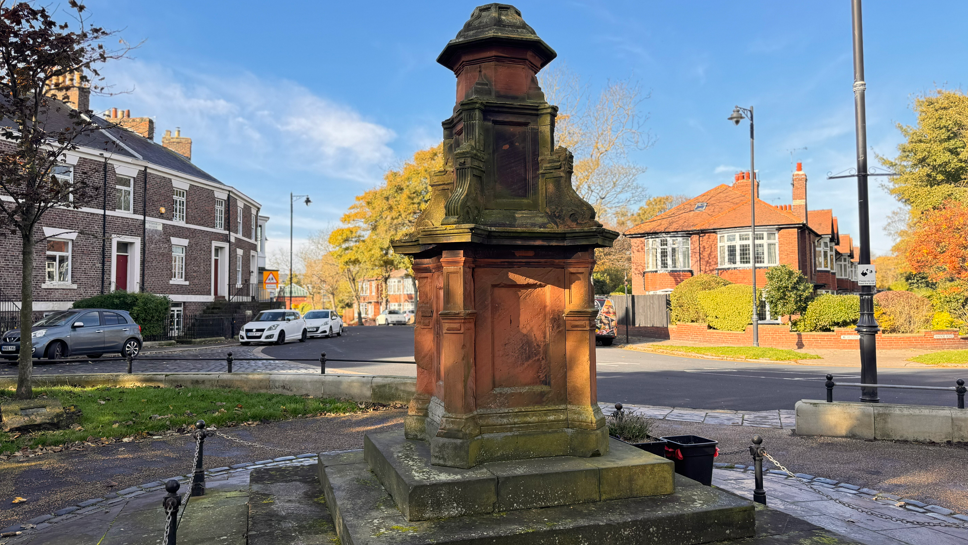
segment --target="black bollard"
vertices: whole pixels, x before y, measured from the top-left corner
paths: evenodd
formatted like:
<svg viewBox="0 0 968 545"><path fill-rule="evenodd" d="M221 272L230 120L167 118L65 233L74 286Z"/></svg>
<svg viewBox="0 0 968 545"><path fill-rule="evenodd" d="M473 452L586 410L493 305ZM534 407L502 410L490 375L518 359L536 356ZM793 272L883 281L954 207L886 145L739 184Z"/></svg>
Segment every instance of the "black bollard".
<svg viewBox="0 0 968 545"><path fill-rule="evenodd" d="M321 353L319 360L320 364L321 374L326 374L326 353L324 352L325 353Z"/></svg>
<svg viewBox="0 0 968 545"><path fill-rule="evenodd" d="M133 370L133 358L129 353L126 357L127 368L127 372L128 374L132 374Z"/></svg>
<svg viewBox="0 0 968 545"><path fill-rule="evenodd" d="M234 361L232 352L228 352L226 359L227 367L227 371L230 375L233 371L233 361Z"/></svg>
<svg viewBox="0 0 968 545"><path fill-rule="evenodd" d="M755 485L753 497L754 502L766 505L766 496L763 481L763 469L762 467L764 447L761 446L763 439L759 435L755 435L752 439L753 446L749 448L754 461L754 471Z"/></svg>
<svg viewBox="0 0 968 545"><path fill-rule="evenodd" d="M181 497L177 493L180 487L179 481L173 479L166 482L165 488L168 493L163 500L163 506L166 513L166 520L165 533L166 539L163 545L176 545L176 538L177 524L176 520L181 501Z"/></svg>
<svg viewBox="0 0 968 545"><path fill-rule="evenodd" d="M958 409L965 409L965 395L968 390L965 385L965 381L963 379L959 379L956 381L957 405Z"/></svg>
<svg viewBox="0 0 968 545"><path fill-rule="evenodd" d="M826 380L825 384L827 392L827 396L826 400L828 403L833 402L833 391L835 384L833 380L833 374L826 374Z"/></svg>
<svg viewBox="0 0 968 545"><path fill-rule="evenodd" d="M204 441L208 434L205 428L206 424L203 420L199 420L196 424L196 431L192 433L196 440L197 448L197 453L192 484L191 497L202 496L205 494L205 476L203 466L203 455Z"/></svg>

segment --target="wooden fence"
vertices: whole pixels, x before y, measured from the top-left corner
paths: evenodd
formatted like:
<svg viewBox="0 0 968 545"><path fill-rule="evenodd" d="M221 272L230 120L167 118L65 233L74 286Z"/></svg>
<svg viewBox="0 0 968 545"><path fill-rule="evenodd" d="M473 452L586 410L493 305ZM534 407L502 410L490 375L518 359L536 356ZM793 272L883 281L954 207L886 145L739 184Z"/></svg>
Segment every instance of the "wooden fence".
<svg viewBox="0 0 968 545"><path fill-rule="evenodd" d="M645 295L613 295L609 296L612 301L616 311L616 325L623 326L627 323L633 327L666 327L670 326L669 307L669 296L665 294L649 294Z"/></svg>

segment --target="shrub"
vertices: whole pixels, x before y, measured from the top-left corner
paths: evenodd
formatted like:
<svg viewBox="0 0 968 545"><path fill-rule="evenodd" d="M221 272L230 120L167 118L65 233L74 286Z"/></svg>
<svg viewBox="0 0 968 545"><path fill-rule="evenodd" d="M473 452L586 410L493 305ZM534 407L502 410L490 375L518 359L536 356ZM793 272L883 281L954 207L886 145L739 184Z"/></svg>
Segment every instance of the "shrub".
<svg viewBox="0 0 968 545"><path fill-rule="evenodd" d="M907 281L903 280L896 280L895 282L891 283L888 287L889 290L894 291L910 291L910 286Z"/></svg>
<svg viewBox="0 0 968 545"><path fill-rule="evenodd" d="M745 331L746 326L752 323L752 287L740 284L731 284L711 291L699 292L698 299L702 310L708 324L715 329L725 331ZM761 297L761 291L757 289L758 301Z"/></svg>
<svg viewBox="0 0 968 545"><path fill-rule="evenodd" d="M880 326L885 333L914 333L929 328L934 314L934 308L930 300L913 292L894 291L880 292L874 296L875 305L883 310L882 316L889 318Z"/></svg>
<svg viewBox="0 0 968 545"><path fill-rule="evenodd" d="M624 273L623 269L609 268L593 272L592 277L592 281L594 286L595 294L600 295L604 295L616 292L620 292L624 293L623 289Z"/></svg>
<svg viewBox="0 0 968 545"><path fill-rule="evenodd" d="M159 335L163 332L164 324L169 315L170 307L170 301L167 297L146 293L131 293L123 291L117 291L77 301L72 304L74 309L89 308L101 308L127 311L135 321L141 327L143 336Z"/></svg>
<svg viewBox="0 0 968 545"><path fill-rule="evenodd" d="M626 410L619 410L607 418L610 435L617 437L624 441L631 443L640 442L650 436L652 428L652 421L641 415L630 412Z"/></svg>
<svg viewBox="0 0 968 545"><path fill-rule="evenodd" d="M808 306L807 310L800 319L795 322L794 326L795 330L802 332L831 331L837 327L848 327L856 324L859 319L859 297L855 295L841 295L825 294L814 299Z"/></svg>
<svg viewBox="0 0 968 545"><path fill-rule="evenodd" d="M702 274L690 278L677 285L670 295L671 313L671 323L699 323L708 321L702 311L697 297L699 293L730 285L729 281L710 274Z"/></svg>
<svg viewBox="0 0 968 545"><path fill-rule="evenodd" d="M768 268L766 273L767 285L764 295L773 316L785 316L804 313L813 296L813 286L801 272L785 265Z"/></svg>
<svg viewBox="0 0 968 545"><path fill-rule="evenodd" d="M935 330L948 329L959 329L962 323L952 317L950 313L946 312L935 312L932 318L931 325L931 329Z"/></svg>

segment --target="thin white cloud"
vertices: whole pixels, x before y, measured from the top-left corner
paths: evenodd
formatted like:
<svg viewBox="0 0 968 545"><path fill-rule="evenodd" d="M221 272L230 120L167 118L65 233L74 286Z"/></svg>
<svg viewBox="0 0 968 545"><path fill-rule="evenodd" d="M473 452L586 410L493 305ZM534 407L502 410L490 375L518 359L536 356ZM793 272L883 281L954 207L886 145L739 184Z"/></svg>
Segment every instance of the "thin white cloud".
<svg viewBox="0 0 968 545"><path fill-rule="evenodd" d="M728 172L734 173L743 170L739 167L729 165L721 164L714 169L713 174L720 174Z"/></svg>

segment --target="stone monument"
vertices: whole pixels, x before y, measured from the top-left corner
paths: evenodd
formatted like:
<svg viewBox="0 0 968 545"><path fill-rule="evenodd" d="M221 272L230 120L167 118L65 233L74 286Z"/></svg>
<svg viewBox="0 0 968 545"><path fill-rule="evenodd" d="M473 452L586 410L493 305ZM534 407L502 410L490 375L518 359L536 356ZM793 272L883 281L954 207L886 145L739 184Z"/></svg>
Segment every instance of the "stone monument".
<svg viewBox="0 0 968 545"><path fill-rule="evenodd" d="M431 180L432 196L412 235L393 244L396 252L413 256L419 296L415 324L416 393L409 407L403 431L365 434L363 453L320 454L320 478L342 543L698 543L753 534L753 508L749 502L674 476L672 462L611 439L596 394L594 303L591 278L595 247L609 246L618 235L595 220L595 211L572 188L573 155L566 149L553 147L557 108L547 103L535 75L557 56L510 4L480 5L436 60L456 74L457 94L452 116L443 122L445 165Z"/></svg>

